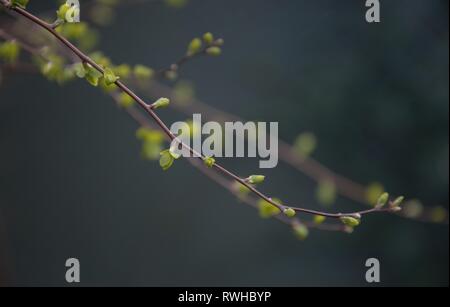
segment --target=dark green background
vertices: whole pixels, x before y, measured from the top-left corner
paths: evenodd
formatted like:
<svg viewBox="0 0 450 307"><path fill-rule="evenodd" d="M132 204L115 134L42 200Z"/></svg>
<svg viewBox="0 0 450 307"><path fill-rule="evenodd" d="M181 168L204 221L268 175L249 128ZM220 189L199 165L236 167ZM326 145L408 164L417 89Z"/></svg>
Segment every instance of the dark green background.
<svg viewBox="0 0 450 307"><path fill-rule="evenodd" d="M258 286L365 285L365 260L370 257L380 258L382 285L435 286L448 285L448 226L426 224L384 215L368 216L353 235L314 231L306 242L296 241L287 227L274 221L261 220L253 210L239 203L229 194L194 170L184 161L180 161L168 172L162 172L157 164L139 159L139 144L134 135L136 125L101 92L80 81L61 88L38 76L15 75L5 79L0 90L0 279L4 285L65 285L65 259L72 257L80 259L82 285L197 286ZM192 37L209 30L226 39L223 57L197 59L185 67L181 76L194 81L199 97L212 105L253 120L279 121L281 138L291 143L299 133L307 130L317 134L320 143L315 157L338 172L363 183L381 180L389 191L420 199L427 205L448 205L449 112L448 69L448 1L410 0L382 1L381 24L366 24L364 1L236 0L193 0L180 11L168 8L159 1L121 8L116 22L102 33L100 48L116 62L141 63L158 68L166 66L181 55ZM313 182L281 162L276 169L265 171L269 179L261 189L290 203L305 203L316 209ZM232 159L223 162L241 174L258 173L256 160ZM31 1L30 10L37 12L55 7L52 1ZM160 114L167 121L184 120L184 115L165 110ZM360 206L340 198L336 210L354 210Z"/></svg>

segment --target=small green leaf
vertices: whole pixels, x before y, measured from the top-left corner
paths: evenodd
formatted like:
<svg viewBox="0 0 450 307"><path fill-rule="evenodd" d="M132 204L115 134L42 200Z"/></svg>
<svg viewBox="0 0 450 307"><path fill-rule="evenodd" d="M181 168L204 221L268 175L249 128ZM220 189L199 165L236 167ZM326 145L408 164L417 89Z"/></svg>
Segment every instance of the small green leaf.
<svg viewBox="0 0 450 307"><path fill-rule="evenodd" d="M389 194L385 192L381 195L380 196L378 199L376 203L376 208L380 208L384 207L389 199Z"/></svg>
<svg viewBox="0 0 450 307"><path fill-rule="evenodd" d="M295 236L299 239L303 241L304 240L308 237L309 233L309 229L303 224L297 223L293 226L293 229Z"/></svg>
<svg viewBox="0 0 450 307"><path fill-rule="evenodd" d="M160 153L162 149L162 146L157 143L151 142L144 142L142 146L141 154L144 159L153 160L158 160L159 156L160 158Z"/></svg>
<svg viewBox="0 0 450 307"><path fill-rule="evenodd" d="M205 157L203 160L205 165L210 168L212 168L215 163L215 159L212 157Z"/></svg>
<svg viewBox="0 0 450 307"><path fill-rule="evenodd" d="M347 216L343 216L345 217L341 217L340 219L343 224L350 227L355 227L359 225L360 225L360 220L353 217Z"/></svg>
<svg viewBox="0 0 450 307"><path fill-rule="evenodd" d="M261 175L250 175L252 176L248 177L248 182L252 184L258 184L262 183L265 179L265 176Z"/></svg>
<svg viewBox="0 0 450 307"><path fill-rule="evenodd" d="M17 43L16 41L5 41L7 42L0 43L0 58L4 60L5 62L10 63L15 63L17 60L19 56L20 52L20 47Z"/></svg>
<svg viewBox="0 0 450 307"><path fill-rule="evenodd" d="M84 63L84 68L86 72L85 78L90 84L94 86L98 86L99 82L99 79L102 78L103 75L96 69L89 64L88 63Z"/></svg>
<svg viewBox="0 0 450 307"><path fill-rule="evenodd" d="M259 213L260 217L265 219L277 215L281 212L279 208L270 203L263 199L259 199L258 202ZM272 198L272 201L276 203L281 205L281 200L280 200L276 198Z"/></svg>
<svg viewBox="0 0 450 307"><path fill-rule="evenodd" d="M103 75L106 85L108 86L112 85L119 79L111 69L107 68L106 68Z"/></svg>
<svg viewBox="0 0 450 307"><path fill-rule="evenodd" d="M391 206L394 207L399 207L403 202L405 198L404 196L400 196L398 197L392 202Z"/></svg>
<svg viewBox="0 0 450 307"><path fill-rule="evenodd" d="M133 70L134 75L138 81L144 82L149 80L154 74L154 70L146 66L142 65L136 65Z"/></svg>
<svg viewBox="0 0 450 307"><path fill-rule="evenodd" d="M312 133L308 132L304 132L298 136L294 143L294 150L299 154L301 158L305 158L310 156L315 150L317 146L317 140L316 136Z"/></svg>
<svg viewBox="0 0 450 307"><path fill-rule="evenodd" d="M287 208L283 210L283 212L287 217L291 218L295 216L296 215L296 211L294 209L290 208Z"/></svg>
<svg viewBox="0 0 450 307"><path fill-rule="evenodd" d="M212 33L208 32L203 35L203 39L206 44L211 45L214 41L214 37Z"/></svg>
<svg viewBox="0 0 450 307"><path fill-rule="evenodd" d="M374 182L369 185L366 190L366 197L368 204L372 205L372 206L377 203L378 198L384 193L384 187L380 183Z"/></svg>
<svg viewBox="0 0 450 307"><path fill-rule="evenodd" d="M62 21L66 21L66 15L68 11L71 7L71 6L66 3L63 3L59 8L57 12L57 18Z"/></svg>
<svg viewBox="0 0 450 307"><path fill-rule="evenodd" d="M315 215L313 221L315 224L319 225L323 223L326 219L326 217L324 216L319 215Z"/></svg>
<svg viewBox="0 0 450 307"><path fill-rule="evenodd" d="M195 38L189 43L188 47L188 51L187 54L189 55L193 55L197 53L201 50L202 46L202 42L201 39L197 38Z"/></svg>
<svg viewBox="0 0 450 307"><path fill-rule="evenodd" d="M121 92L118 97L118 104L122 107L124 108L128 108L134 105L135 101L134 100L131 96L124 92Z"/></svg>
<svg viewBox="0 0 450 307"><path fill-rule="evenodd" d="M152 104L152 108L154 109L163 108L169 106L170 102L171 101L167 98L159 98L156 102Z"/></svg>
<svg viewBox="0 0 450 307"><path fill-rule="evenodd" d="M159 163L161 167L164 171L168 170L173 164L174 160L174 158L170 152L169 150L165 150L160 153L160 158Z"/></svg>
<svg viewBox="0 0 450 307"><path fill-rule="evenodd" d="M211 46L213 47L210 47L206 49L206 53L211 56L220 56L222 52L221 48L216 46Z"/></svg>

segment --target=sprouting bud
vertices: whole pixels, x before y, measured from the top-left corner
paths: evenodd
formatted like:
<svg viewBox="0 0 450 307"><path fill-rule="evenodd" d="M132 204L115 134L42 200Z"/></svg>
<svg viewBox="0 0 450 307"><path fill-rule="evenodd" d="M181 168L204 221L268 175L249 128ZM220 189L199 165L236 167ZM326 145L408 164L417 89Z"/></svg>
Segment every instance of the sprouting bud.
<svg viewBox="0 0 450 307"><path fill-rule="evenodd" d="M296 215L296 211L294 209L290 208L285 208L283 211L283 212L287 217L291 218L295 216Z"/></svg>
<svg viewBox="0 0 450 307"><path fill-rule="evenodd" d="M197 53L201 50L202 47L202 43L201 39L197 38L195 38L189 43L188 50L187 54L189 55L193 55Z"/></svg>
<svg viewBox="0 0 450 307"><path fill-rule="evenodd" d="M159 163L161 167L164 171L168 170L173 164L174 160L174 158L170 152L170 150L165 150L160 153L160 158Z"/></svg>
<svg viewBox="0 0 450 307"><path fill-rule="evenodd" d="M119 79L111 69L107 68L104 71L103 78L104 76L105 84L108 86L112 85Z"/></svg>
<svg viewBox="0 0 450 307"><path fill-rule="evenodd" d="M355 227L359 225L360 225L360 220L353 217L347 216L343 216L345 217L341 217L340 219L343 224L350 227Z"/></svg>
<svg viewBox="0 0 450 307"><path fill-rule="evenodd" d="M16 61L19 56L20 52L20 48L16 41L5 41L7 42L0 43L0 59L4 59L3 60L8 63L12 63L16 62Z"/></svg>
<svg viewBox="0 0 450 307"><path fill-rule="evenodd" d="M120 106L124 108L128 108L134 105L135 101L134 100L131 96L124 92L121 92L118 97L117 99Z"/></svg>
<svg viewBox="0 0 450 307"><path fill-rule="evenodd" d="M215 159L212 157L205 157L203 160L205 165L210 168L212 168L215 163Z"/></svg>
<svg viewBox="0 0 450 307"><path fill-rule="evenodd" d="M29 0L11 0L11 5L14 7L19 7L25 9L28 4Z"/></svg>
<svg viewBox="0 0 450 307"><path fill-rule="evenodd" d="M151 105L151 108L154 109L162 108L166 107L170 104L170 100L167 98L161 98L159 99Z"/></svg>
<svg viewBox="0 0 450 307"><path fill-rule="evenodd" d="M214 47L210 47L206 49L206 53L211 56L220 56L222 52L221 48L216 46L212 46Z"/></svg>
<svg viewBox="0 0 450 307"><path fill-rule="evenodd" d="M309 234L309 230L305 225L300 223L296 223L293 227L294 234L295 234L297 238L301 240L305 240L308 236Z"/></svg>
<svg viewBox="0 0 450 307"><path fill-rule="evenodd" d="M69 9L70 9L70 4L69 6L66 2L59 7L59 8L56 13L57 13L57 18L62 21L66 21L66 15Z"/></svg>
<svg viewBox="0 0 450 307"><path fill-rule="evenodd" d="M211 45L214 41L214 37L212 33L208 32L203 35L203 39L206 44Z"/></svg>
<svg viewBox="0 0 450 307"><path fill-rule="evenodd" d="M400 196L398 197L391 203L391 207L399 207L403 202L405 198L404 196Z"/></svg>
<svg viewBox="0 0 450 307"><path fill-rule="evenodd" d="M252 176L248 177L248 182L252 184L259 184L263 182L265 178L265 176L261 175L250 175Z"/></svg>
<svg viewBox="0 0 450 307"><path fill-rule="evenodd" d="M154 70L146 66L142 65L136 65L133 71L134 75L138 81L146 81L151 78L154 74Z"/></svg>
<svg viewBox="0 0 450 307"><path fill-rule="evenodd" d="M313 220L315 224L317 224L318 225L323 223L326 219L326 217L324 216L319 215L315 215Z"/></svg>
<svg viewBox="0 0 450 307"><path fill-rule="evenodd" d="M271 203L261 198L258 202L259 213L260 217L265 219L277 215L281 212L280 209ZM272 198L271 200L277 204L281 205L282 203L280 199L276 198ZM251 191L247 189L249 188L246 188L249 193Z"/></svg>
<svg viewBox="0 0 450 307"><path fill-rule="evenodd" d="M389 199L389 194L385 192L385 193L382 194L378 199L376 205L377 208L381 208L385 206L385 205Z"/></svg>
<svg viewBox="0 0 450 307"><path fill-rule="evenodd" d="M103 75L96 69L89 64L88 63L84 63L84 68L86 72L85 77L88 82L92 85L94 86L98 86L99 82L99 80Z"/></svg>
<svg viewBox="0 0 450 307"><path fill-rule="evenodd" d="M310 156L315 150L317 146L317 139L315 135L313 133L309 132L304 132L299 135L296 139L294 143L294 147L295 151L299 154L301 158L306 158Z"/></svg>

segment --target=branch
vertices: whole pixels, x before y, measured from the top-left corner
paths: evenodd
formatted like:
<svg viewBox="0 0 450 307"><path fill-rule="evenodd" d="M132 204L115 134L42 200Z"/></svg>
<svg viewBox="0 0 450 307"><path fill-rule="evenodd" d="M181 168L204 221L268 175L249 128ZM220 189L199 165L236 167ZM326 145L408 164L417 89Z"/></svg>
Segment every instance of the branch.
<svg viewBox="0 0 450 307"><path fill-rule="evenodd" d="M285 206L277 203L250 184L244 179L240 177L231 171L214 162L211 166L222 175L238 182L243 186L250 190L253 194L271 204L283 212L287 210L332 218L360 218L364 215L379 212L393 211L393 208L390 207L386 209L377 207L367 210L348 213L329 213L292 206ZM105 74L105 69L94 61L75 46L69 41L58 33L51 25L25 10L19 7L11 6L9 2L5 0L0 0L3 5L7 8L14 11L25 18L49 32L65 46L83 62L88 64L103 75ZM177 138L154 111L152 105L148 104L120 80L116 80L114 83L120 90L128 95L140 106L143 111L149 115L166 135L171 142ZM184 143L180 142L180 144L191 152L193 156L203 161L208 158L197 152L194 149Z"/></svg>

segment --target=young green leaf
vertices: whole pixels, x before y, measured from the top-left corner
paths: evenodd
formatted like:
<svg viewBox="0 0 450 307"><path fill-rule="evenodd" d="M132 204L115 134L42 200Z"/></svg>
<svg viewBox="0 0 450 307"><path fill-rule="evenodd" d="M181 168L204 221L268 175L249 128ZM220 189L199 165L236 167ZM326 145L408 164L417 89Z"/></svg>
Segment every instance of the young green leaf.
<svg viewBox="0 0 450 307"><path fill-rule="evenodd" d="M290 208L287 208L283 210L283 212L287 217L291 218L295 216L296 215L296 211L294 209Z"/></svg>
<svg viewBox="0 0 450 307"><path fill-rule="evenodd" d="M384 207L389 199L389 194L385 192L385 193L382 194L378 199L376 205L377 208L381 208Z"/></svg>
<svg viewBox="0 0 450 307"><path fill-rule="evenodd" d="M61 5L57 11L57 18L62 21L66 21L66 15L69 9L70 9L70 5L69 5L66 3L65 3Z"/></svg>
<svg viewBox="0 0 450 307"><path fill-rule="evenodd" d="M0 43L0 59L3 59L5 62L10 63L15 63L17 60L19 56L20 52L20 47L17 43L16 41L5 41L7 42Z"/></svg>
<svg viewBox="0 0 450 307"><path fill-rule="evenodd" d="M160 153L160 158L159 163L161 167L164 171L168 170L172 165L174 161L174 157L172 155L169 150L165 150Z"/></svg>
<svg viewBox="0 0 450 307"><path fill-rule="evenodd" d="M211 56L220 56L222 52L221 48L216 46L211 46L213 47L210 47L206 49L206 53Z"/></svg>
<svg viewBox="0 0 450 307"><path fill-rule="evenodd" d="M350 227L355 227L359 225L360 225L360 220L353 217L347 216L343 216L345 217L341 217L340 219L343 224Z"/></svg>
<svg viewBox="0 0 450 307"><path fill-rule="evenodd" d="M154 74L154 70L146 66L142 65L136 65L133 70L133 73L137 80L143 82L148 81Z"/></svg>
<svg viewBox="0 0 450 307"><path fill-rule="evenodd" d="M118 97L118 102L119 106L123 107L124 108L128 108L134 105L135 101L134 100L131 96L124 92L121 92Z"/></svg>
<svg viewBox="0 0 450 307"><path fill-rule="evenodd" d="M261 175L250 175L252 176L248 177L248 182L252 184L258 184L262 183L265 179L265 176Z"/></svg>
<svg viewBox="0 0 450 307"><path fill-rule="evenodd" d="M279 208L270 203L263 199L259 199L258 202L259 213L260 217L265 219L277 215L281 212ZM281 205L281 200L280 200L276 198L272 198L272 201L276 203Z"/></svg>
<svg viewBox="0 0 450 307"><path fill-rule="evenodd" d="M295 234L297 238L301 240L305 240L308 236L309 234L309 230L304 224L296 223L293 227L294 234Z"/></svg>
<svg viewBox="0 0 450 307"><path fill-rule="evenodd" d="M111 69L107 68L106 68L103 75L106 85L108 86L112 85L119 79Z"/></svg>
<svg viewBox="0 0 450 307"><path fill-rule="evenodd" d="M208 45L211 45L214 41L214 37L212 33L208 32L204 34L203 37L204 42Z"/></svg>
<svg viewBox="0 0 450 307"><path fill-rule="evenodd" d="M326 217L324 216L319 215L315 215L313 221L315 224L319 225L323 223L326 219Z"/></svg>
<svg viewBox="0 0 450 307"><path fill-rule="evenodd" d="M205 157L204 159L204 163L207 167L212 168L215 163L215 159L212 157Z"/></svg>
<svg viewBox="0 0 450 307"><path fill-rule="evenodd" d="M189 43L188 47L188 51L187 54L189 55L193 55L197 53L201 50L202 46L202 42L201 39L197 38L195 38Z"/></svg>
<svg viewBox="0 0 450 307"><path fill-rule="evenodd" d="M155 109L167 107L170 104L170 100L167 98L159 98L156 102L151 105L152 109Z"/></svg>

